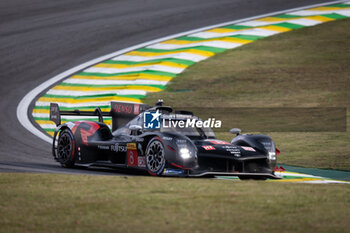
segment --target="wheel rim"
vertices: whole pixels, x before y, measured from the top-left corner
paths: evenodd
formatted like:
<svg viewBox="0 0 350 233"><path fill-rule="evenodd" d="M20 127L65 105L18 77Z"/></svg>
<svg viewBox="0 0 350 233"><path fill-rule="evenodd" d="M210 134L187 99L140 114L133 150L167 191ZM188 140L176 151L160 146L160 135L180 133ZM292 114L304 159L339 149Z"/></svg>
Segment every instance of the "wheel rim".
<svg viewBox="0 0 350 233"><path fill-rule="evenodd" d="M72 146L72 140L69 134L65 133L59 138L57 150L58 152L58 157L59 159L66 160L71 156L73 147Z"/></svg>
<svg viewBox="0 0 350 233"><path fill-rule="evenodd" d="M162 167L164 162L164 151L162 143L159 141L153 141L149 146L146 153L147 166L150 171L154 173L158 172Z"/></svg>

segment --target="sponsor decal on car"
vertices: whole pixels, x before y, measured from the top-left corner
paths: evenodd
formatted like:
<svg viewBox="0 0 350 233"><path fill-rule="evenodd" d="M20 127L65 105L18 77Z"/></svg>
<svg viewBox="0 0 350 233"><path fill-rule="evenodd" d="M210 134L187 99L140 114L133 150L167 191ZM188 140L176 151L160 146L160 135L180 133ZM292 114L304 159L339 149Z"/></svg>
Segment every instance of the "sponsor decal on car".
<svg viewBox="0 0 350 233"><path fill-rule="evenodd" d="M127 150L136 150L137 149L136 144L137 143L127 143Z"/></svg>
<svg viewBox="0 0 350 233"><path fill-rule="evenodd" d="M173 169L165 168L162 174L165 175L180 175L184 174L184 170L180 169Z"/></svg>
<svg viewBox="0 0 350 233"><path fill-rule="evenodd" d="M138 167L146 167L146 164L145 157L141 156L143 157L139 156L138 159Z"/></svg>
<svg viewBox="0 0 350 233"><path fill-rule="evenodd" d="M212 146L208 145L209 146L201 146L206 150L214 150L216 149Z"/></svg>
<svg viewBox="0 0 350 233"><path fill-rule="evenodd" d="M128 150L127 152L128 166L134 167L132 166L138 166L138 155L137 150Z"/></svg>
<svg viewBox="0 0 350 233"><path fill-rule="evenodd" d="M232 145L225 145L221 147L224 149L228 149L237 148L238 150L238 147L231 144Z"/></svg>
<svg viewBox="0 0 350 233"><path fill-rule="evenodd" d="M139 114L139 110L140 108L139 104L135 104L134 107L134 114L137 115Z"/></svg>
<svg viewBox="0 0 350 233"><path fill-rule="evenodd" d="M119 145L117 142L115 145L111 145L111 151L118 152L125 152L127 151L127 147L123 145Z"/></svg>
<svg viewBox="0 0 350 233"><path fill-rule="evenodd" d="M171 141L173 139L170 137L163 136L162 139L164 140Z"/></svg>
<svg viewBox="0 0 350 233"><path fill-rule="evenodd" d="M186 143L186 140L180 139L176 139L176 143Z"/></svg>
<svg viewBox="0 0 350 233"><path fill-rule="evenodd" d="M98 145L98 149L105 150L109 150L110 149L108 145Z"/></svg>
<svg viewBox="0 0 350 233"><path fill-rule="evenodd" d="M254 148L245 146L242 146L243 149L247 151L250 151L255 152L256 150Z"/></svg>
<svg viewBox="0 0 350 233"><path fill-rule="evenodd" d="M227 150L226 151L231 153L232 154L239 154L240 156L241 152L238 147L227 147L223 149Z"/></svg>
<svg viewBox="0 0 350 233"><path fill-rule="evenodd" d="M138 166L138 153L136 145L136 143L127 143L127 154L128 166L132 167L137 166Z"/></svg>
<svg viewBox="0 0 350 233"><path fill-rule="evenodd" d="M133 111L133 104L128 104L122 103L124 104L119 103L115 103L113 107L113 112L118 113L122 113L131 114Z"/></svg>

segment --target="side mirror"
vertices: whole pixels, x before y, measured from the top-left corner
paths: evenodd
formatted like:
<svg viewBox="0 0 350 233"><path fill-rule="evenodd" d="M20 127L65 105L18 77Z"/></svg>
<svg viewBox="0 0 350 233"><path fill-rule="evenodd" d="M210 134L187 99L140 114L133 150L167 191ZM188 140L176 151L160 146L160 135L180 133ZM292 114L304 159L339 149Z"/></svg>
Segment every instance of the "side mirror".
<svg viewBox="0 0 350 233"><path fill-rule="evenodd" d="M142 130L142 126L138 125L130 125L129 128L130 129L132 134L134 135L138 135Z"/></svg>
<svg viewBox="0 0 350 233"><path fill-rule="evenodd" d="M239 135L241 133L241 129L237 128L232 128L231 130L230 128L230 133L233 134Z"/></svg>

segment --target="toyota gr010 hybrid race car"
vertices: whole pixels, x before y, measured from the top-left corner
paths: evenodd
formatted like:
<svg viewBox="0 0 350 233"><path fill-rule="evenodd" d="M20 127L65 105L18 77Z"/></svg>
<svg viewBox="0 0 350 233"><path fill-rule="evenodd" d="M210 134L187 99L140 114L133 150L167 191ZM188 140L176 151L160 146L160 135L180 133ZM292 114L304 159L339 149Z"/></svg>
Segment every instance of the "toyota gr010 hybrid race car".
<svg viewBox="0 0 350 233"><path fill-rule="evenodd" d="M53 157L64 167L71 167L75 165L86 166L97 166L117 168L126 168L143 170L154 176L188 176L192 177L201 176L237 176L242 179L251 178L255 179L278 178L273 174L276 166L276 156L279 152L271 138L265 135L240 134L240 129L232 129L230 132L236 135L230 143L216 138L211 128L207 127L190 127L182 128L174 122L188 120L193 123L202 120L187 111L174 111L171 107L163 106L162 102L158 102L155 107L139 104L111 102L111 112L103 112L97 107L95 112L87 111L60 111L57 103L50 103L50 119L56 123L57 127L53 139ZM87 121L70 122L61 124L61 115L72 115L99 116L99 122ZM153 118L160 118L167 127L149 128L145 126L145 119L146 113ZM108 126L103 123L103 116L112 116L112 133Z"/></svg>

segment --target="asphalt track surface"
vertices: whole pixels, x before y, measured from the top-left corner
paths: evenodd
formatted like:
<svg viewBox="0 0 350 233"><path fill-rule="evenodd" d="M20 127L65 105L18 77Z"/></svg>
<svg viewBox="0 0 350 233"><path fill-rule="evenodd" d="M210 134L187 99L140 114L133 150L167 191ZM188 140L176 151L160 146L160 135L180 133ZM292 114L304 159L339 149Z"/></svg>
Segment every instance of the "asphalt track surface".
<svg viewBox="0 0 350 233"><path fill-rule="evenodd" d="M330 1L309 0L172 0L32 0L0 0L0 7L0 111L0 172L29 172L94 174L107 175L126 174L106 169L63 169L52 158L50 145L35 136L25 129L18 121L16 115L16 108L23 96L46 80L70 68L95 58L133 45L177 33L224 22L297 7Z"/></svg>

